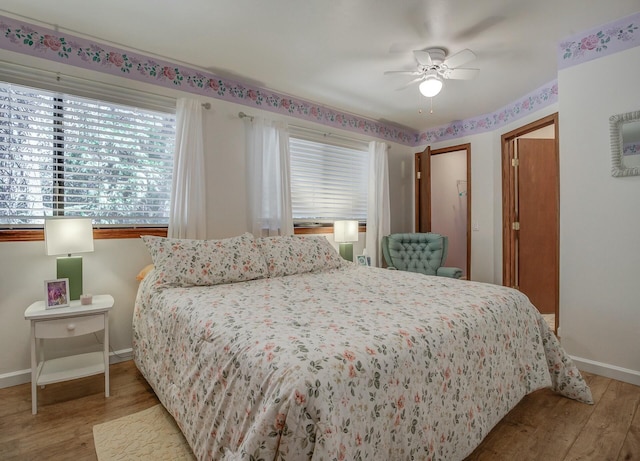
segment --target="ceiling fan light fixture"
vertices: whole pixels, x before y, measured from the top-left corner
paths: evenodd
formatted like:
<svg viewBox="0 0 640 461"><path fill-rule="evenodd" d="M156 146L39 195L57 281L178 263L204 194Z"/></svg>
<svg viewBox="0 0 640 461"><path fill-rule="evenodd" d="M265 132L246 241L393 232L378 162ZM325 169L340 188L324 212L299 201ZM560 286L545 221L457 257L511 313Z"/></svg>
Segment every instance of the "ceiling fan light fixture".
<svg viewBox="0 0 640 461"><path fill-rule="evenodd" d="M441 91L443 84L442 80L436 76L430 75L419 85L419 91L426 97L433 97L437 95Z"/></svg>

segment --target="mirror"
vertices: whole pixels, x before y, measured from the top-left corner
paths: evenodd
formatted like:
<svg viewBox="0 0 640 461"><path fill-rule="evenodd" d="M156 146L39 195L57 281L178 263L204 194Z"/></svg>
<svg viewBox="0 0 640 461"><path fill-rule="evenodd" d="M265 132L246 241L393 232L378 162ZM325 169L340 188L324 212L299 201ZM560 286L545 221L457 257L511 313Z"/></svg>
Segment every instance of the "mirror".
<svg viewBox="0 0 640 461"><path fill-rule="evenodd" d="M623 176L631 176L640 175L640 111L635 111L616 115L610 117L610 131L612 162L612 176L616 177Z"/></svg>

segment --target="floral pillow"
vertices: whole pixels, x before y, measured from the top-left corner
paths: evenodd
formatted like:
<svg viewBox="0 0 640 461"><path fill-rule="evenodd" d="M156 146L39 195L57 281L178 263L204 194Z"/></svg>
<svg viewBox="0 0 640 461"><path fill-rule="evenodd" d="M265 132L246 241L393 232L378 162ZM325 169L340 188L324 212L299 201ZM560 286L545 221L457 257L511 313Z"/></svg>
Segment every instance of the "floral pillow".
<svg viewBox="0 0 640 461"><path fill-rule="evenodd" d="M249 280L266 277L268 273L264 258L252 234L246 233L240 236L218 240L199 240L177 239L149 236L142 237L151 255L157 276L155 284L165 286L198 286L222 284Z"/></svg>
<svg viewBox="0 0 640 461"><path fill-rule="evenodd" d="M264 255L268 269L269 277L274 277L339 268L348 263L337 252L325 237L309 236L277 236L259 238L257 241Z"/></svg>

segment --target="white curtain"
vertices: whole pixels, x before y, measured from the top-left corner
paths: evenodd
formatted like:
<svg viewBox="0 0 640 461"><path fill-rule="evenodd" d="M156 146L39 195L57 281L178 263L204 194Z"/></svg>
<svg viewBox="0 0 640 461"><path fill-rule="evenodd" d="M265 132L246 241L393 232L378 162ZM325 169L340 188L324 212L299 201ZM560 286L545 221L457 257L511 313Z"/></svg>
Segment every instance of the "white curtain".
<svg viewBox="0 0 640 461"><path fill-rule="evenodd" d="M292 235L294 231L291 204L289 138L288 129L284 123L272 122L259 117L253 117L253 120L246 118L247 176L249 207L249 229L255 236Z"/></svg>
<svg viewBox="0 0 640 461"><path fill-rule="evenodd" d="M389 193L388 164L388 147L386 143L375 141L369 142L369 154L370 158L369 171L368 204L367 211L366 244L367 255L371 258L371 265L377 267L381 267L383 258L381 250L381 241L382 237L390 233L390 216Z"/></svg>
<svg viewBox="0 0 640 461"><path fill-rule="evenodd" d="M197 239L206 239L206 217L203 130L203 109L200 101L192 99L179 98L177 102L177 112L176 141L168 233L168 237L174 238Z"/></svg>

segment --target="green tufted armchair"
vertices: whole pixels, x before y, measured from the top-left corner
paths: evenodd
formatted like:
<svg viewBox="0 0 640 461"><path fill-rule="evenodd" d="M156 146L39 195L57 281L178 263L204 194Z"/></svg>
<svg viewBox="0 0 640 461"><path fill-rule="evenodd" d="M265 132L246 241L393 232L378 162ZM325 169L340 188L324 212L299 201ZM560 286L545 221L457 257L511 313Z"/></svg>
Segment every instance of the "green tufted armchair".
<svg viewBox="0 0 640 461"><path fill-rule="evenodd" d="M388 268L439 276L458 278L462 277L462 269L454 267L441 267L446 260L448 245L448 237L434 233L397 233L382 237L382 250Z"/></svg>

